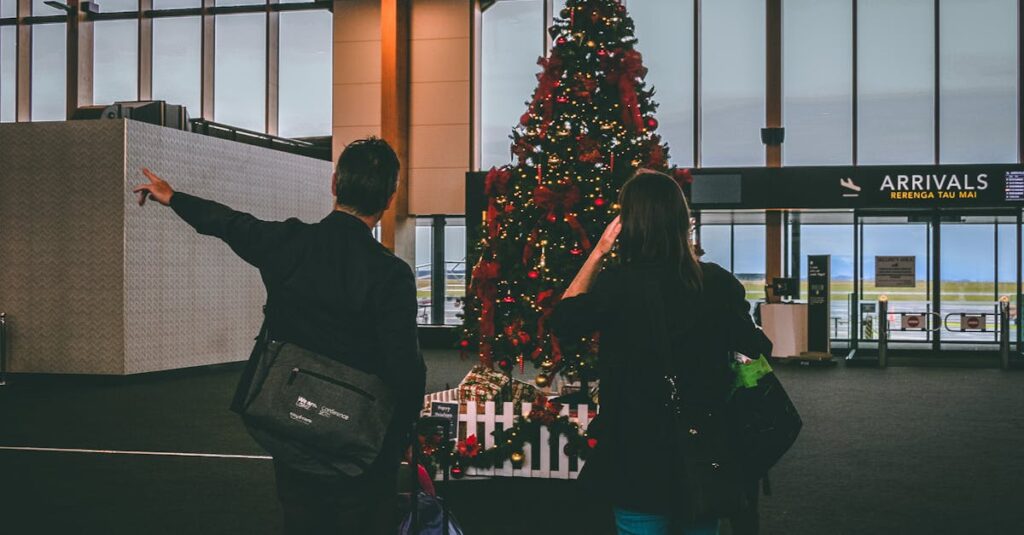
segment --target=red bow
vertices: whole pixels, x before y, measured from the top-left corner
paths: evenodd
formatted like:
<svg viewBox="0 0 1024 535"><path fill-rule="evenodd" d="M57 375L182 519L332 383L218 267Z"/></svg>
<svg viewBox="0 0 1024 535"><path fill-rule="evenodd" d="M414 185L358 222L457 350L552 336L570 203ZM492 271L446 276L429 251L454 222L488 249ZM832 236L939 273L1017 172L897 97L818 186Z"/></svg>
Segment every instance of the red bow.
<svg viewBox="0 0 1024 535"><path fill-rule="evenodd" d="M490 196L497 195L504 195L507 191L507 185L511 178L511 172L507 166L499 168L492 167L485 177L485 194Z"/></svg>

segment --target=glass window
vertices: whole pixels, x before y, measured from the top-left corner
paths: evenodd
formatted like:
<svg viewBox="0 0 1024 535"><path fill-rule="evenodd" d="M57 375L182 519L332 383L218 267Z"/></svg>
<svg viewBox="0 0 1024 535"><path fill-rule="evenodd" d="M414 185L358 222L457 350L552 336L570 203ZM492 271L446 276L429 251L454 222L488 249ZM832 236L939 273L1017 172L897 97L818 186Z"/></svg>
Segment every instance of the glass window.
<svg viewBox="0 0 1024 535"><path fill-rule="evenodd" d="M728 270L732 271L732 248L731 225L702 225L699 232L700 238L700 247L704 252L700 259L705 262L715 263Z"/></svg>
<svg viewBox="0 0 1024 535"><path fill-rule="evenodd" d="M332 128L332 63L333 17L331 12L324 10L280 13L280 26L279 136L294 137L330 135Z"/></svg>
<svg viewBox="0 0 1024 535"><path fill-rule="evenodd" d="M746 289L747 300L751 302L765 298L766 237L764 225L736 224L733 230L733 249L736 253L733 262L733 272L742 283Z"/></svg>
<svg viewBox="0 0 1024 535"><path fill-rule="evenodd" d="M415 261L414 272L416 277L418 310L417 315L417 322L421 324L431 324L432 270L432 220L428 218L418 219L415 231Z"/></svg>
<svg viewBox="0 0 1024 535"><path fill-rule="evenodd" d="M66 119L66 24L37 24L32 27L32 55L31 116L33 121L58 121Z"/></svg>
<svg viewBox="0 0 1024 535"><path fill-rule="evenodd" d="M934 33L933 0L859 0L858 11L858 164L873 164L934 163Z"/></svg>
<svg viewBox="0 0 1024 535"><path fill-rule="evenodd" d="M656 114L659 124L657 131L668 144L670 149L671 163L685 167L693 167L693 43L692 32L681 32L679 28L693 28L693 0L680 0L662 4L648 1L633 0L626 5L635 23L635 34L638 40L636 47L643 55L644 65L649 69L645 80L648 86L656 91L654 99L659 105Z"/></svg>
<svg viewBox="0 0 1024 535"><path fill-rule="evenodd" d="M785 165L850 165L852 161L852 11L850 0L786 0L783 5L783 105L786 136L783 146L783 157Z"/></svg>
<svg viewBox="0 0 1024 535"><path fill-rule="evenodd" d="M765 150L760 138L760 130L765 124L765 2L761 0L718 0L702 3L701 22L702 47L701 52L701 162L702 166L762 166L765 162Z"/></svg>
<svg viewBox="0 0 1024 535"><path fill-rule="evenodd" d="M153 98L167 101L174 104L182 104L186 106L191 117L201 117L201 22L200 17L158 18L153 20Z"/></svg>
<svg viewBox="0 0 1024 535"><path fill-rule="evenodd" d="M265 4L267 0L216 0L215 3L216 6L225 6L242 5Z"/></svg>
<svg viewBox="0 0 1024 535"><path fill-rule="evenodd" d="M134 11L138 11L138 0L101 0L97 2L101 8L101 12L108 13Z"/></svg>
<svg viewBox="0 0 1024 535"><path fill-rule="evenodd" d="M940 155L942 163L1012 163L1017 161L1017 2L1013 0L941 0L940 5L939 61L940 87Z"/></svg>
<svg viewBox="0 0 1024 535"><path fill-rule="evenodd" d="M0 27L0 122L11 122L15 120L16 114L16 59L17 53L16 46L16 27Z"/></svg>
<svg viewBox="0 0 1024 535"><path fill-rule="evenodd" d="M214 121L237 127L261 132L265 131L266 101L266 14L251 14L221 15L216 18Z"/></svg>
<svg viewBox="0 0 1024 535"><path fill-rule="evenodd" d="M481 143L481 167L485 169L511 162L509 134L527 108L525 101L529 100L538 82L534 75L540 70L536 62L543 53L544 33L543 4L542 0L504 0L495 3L483 13L482 20L481 115L480 135Z"/></svg>
<svg viewBox="0 0 1024 535"><path fill-rule="evenodd" d="M158 10L163 9L194 8L201 7L201 0L153 0L154 9Z"/></svg>
<svg viewBox="0 0 1024 535"><path fill-rule="evenodd" d="M93 104L104 105L119 101L135 101L138 97L138 20L114 20L112 21L98 21L94 23Z"/></svg>
<svg viewBox="0 0 1024 535"><path fill-rule="evenodd" d="M462 311L461 299L465 297L467 280L466 235L465 218L447 218L445 229L445 267L446 279L444 324L460 324L461 321L458 316Z"/></svg>

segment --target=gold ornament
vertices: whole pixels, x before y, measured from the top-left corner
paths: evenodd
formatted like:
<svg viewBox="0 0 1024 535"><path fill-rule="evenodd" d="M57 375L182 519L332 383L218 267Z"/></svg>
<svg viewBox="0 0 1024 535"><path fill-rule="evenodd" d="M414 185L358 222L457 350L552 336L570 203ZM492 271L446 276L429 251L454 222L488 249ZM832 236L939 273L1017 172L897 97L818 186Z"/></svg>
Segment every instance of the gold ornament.
<svg viewBox="0 0 1024 535"><path fill-rule="evenodd" d="M554 165L560 163L561 159L555 154L551 154L548 159L548 163Z"/></svg>
<svg viewBox="0 0 1024 535"><path fill-rule="evenodd" d="M525 457L523 452L519 451L513 451L510 456L510 460L515 464L521 464L524 460Z"/></svg>
<svg viewBox="0 0 1024 535"><path fill-rule="evenodd" d="M550 371L554 366L554 362L550 360L544 360L541 364L541 369L545 370L546 371Z"/></svg>
<svg viewBox="0 0 1024 535"><path fill-rule="evenodd" d="M542 388L546 387L550 384L550 380L545 374L540 374L536 377L535 382L537 386Z"/></svg>
<svg viewBox="0 0 1024 535"><path fill-rule="evenodd" d="M589 48L593 48L596 47L596 42L592 40L590 40L586 43Z"/></svg>

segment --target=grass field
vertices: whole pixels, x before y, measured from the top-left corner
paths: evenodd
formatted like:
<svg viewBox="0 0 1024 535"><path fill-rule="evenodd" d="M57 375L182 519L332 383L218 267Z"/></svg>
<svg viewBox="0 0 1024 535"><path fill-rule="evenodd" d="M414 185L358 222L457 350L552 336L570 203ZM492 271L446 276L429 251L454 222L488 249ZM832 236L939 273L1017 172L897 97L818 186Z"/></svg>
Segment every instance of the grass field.
<svg viewBox="0 0 1024 535"><path fill-rule="evenodd" d="M956 302L994 303L997 299L993 282L961 281L942 282L942 296L944 301ZM930 299L930 292L926 281L917 281L915 288L876 288L873 281L864 281L862 301L875 300L881 295L887 295L890 301L920 301ZM831 281L831 300L847 300L853 291L853 281ZM764 281L750 281L744 280L743 284L747 291L748 299L764 299ZM999 284L999 295L1008 295L1012 297L1016 291L1016 285L1010 282ZM805 280L801 285L801 298L807 298L807 284Z"/></svg>
<svg viewBox="0 0 1024 535"><path fill-rule="evenodd" d="M993 282L961 281L951 281L942 283L942 296L945 301L958 302L992 303L997 300L993 290ZM930 299L930 294L926 281L917 281L915 288L875 288L873 281L865 281L863 289L864 300L875 300L881 295L887 295L891 301L920 301ZM853 291L853 281L832 281L831 290L832 301L846 300ZM746 289L748 300L764 299L764 281L744 280L743 284ZM446 295L458 298L465 297L465 282L458 280L447 280ZM430 298L431 282L426 279L419 279L417 283L417 298ZM1000 282L998 294L1013 296L1016 291L1016 284ZM807 295L807 284L805 280L801 285L801 297L805 299Z"/></svg>

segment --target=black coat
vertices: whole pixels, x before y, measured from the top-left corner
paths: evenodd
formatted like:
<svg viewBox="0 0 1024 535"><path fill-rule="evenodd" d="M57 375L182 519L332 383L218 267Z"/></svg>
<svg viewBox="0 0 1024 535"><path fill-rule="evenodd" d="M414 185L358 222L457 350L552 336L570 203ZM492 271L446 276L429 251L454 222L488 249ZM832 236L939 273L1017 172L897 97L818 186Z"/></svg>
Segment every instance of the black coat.
<svg viewBox="0 0 1024 535"><path fill-rule="evenodd" d="M599 364L601 413L597 449L580 478L591 483L616 506L633 510L663 513L674 509L671 496L676 489L667 460L675 451L669 443L669 421L665 408L664 365L659 343L656 310L665 311L673 369L680 378L684 404L715 407L727 398L734 377L730 365L734 351L754 357L771 354L771 343L751 319L744 288L732 274L716 264L702 263L703 289L699 294L685 289L675 266L654 264L625 264L604 269L589 292L560 302L550 321L560 339L584 336L596 331L600 333ZM663 303L659 307L650 302L646 288L655 283Z"/></svg>
<svg viewBox="0 0 1024 535"><path fill-rule="evenodd" d="M423 404L425 367L418 345L416 317L417 308L415 279L410 267L375 240L366 224L354 216L338 211L333 212L317 223L307 224L295 219L279 222L263 221L215 202L176 191L171 200L172 209L200 233L221 238L241 258L259 270L268 294L266 315L267 327L272 339L297 345L380 377L396 391L398 404L394 421L380 458L382 465L398 465L398 434L408 428ZM242 377L231 408L237 412L250 384L254 367L250 361Z"/></svg>

